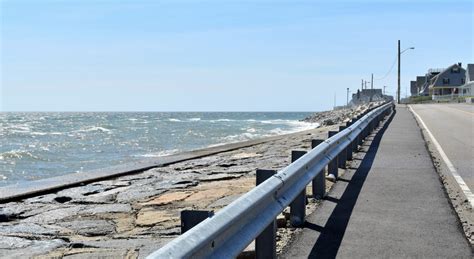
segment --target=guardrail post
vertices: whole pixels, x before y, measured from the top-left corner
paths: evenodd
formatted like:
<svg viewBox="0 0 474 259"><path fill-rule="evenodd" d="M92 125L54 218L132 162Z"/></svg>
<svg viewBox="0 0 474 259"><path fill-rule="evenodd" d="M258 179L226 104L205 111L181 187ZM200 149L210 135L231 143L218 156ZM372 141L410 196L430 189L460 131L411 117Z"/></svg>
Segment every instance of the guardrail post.
<svg viewBox="0 0 474 259"><path fill-rule="evenodd" d="M346 168L347 152L345 148L338 156L338 164L339 168L343 168L342 169ZM346 129L346 126L339 126L339 132L344 131L342 130Z"/></svg>
<svg viewBox="0 0 474 259"><path fill-rule="evenodd" d="M334 159L329 162L328 167L328 175L333 175L337 180L338 174L338 157L337 155ZM328 131L328 138L329 138L333 136L338 133L335 131Z"/></svg>
<svg viewBox="0 0 474 259"><path fill-rule="evenodd" d="M351 141L347 147L346 150L346 157L348 161L352 161L353 159L353 153L352 155L353 149L353 142L354 142L352 139Z"/></svg>
<svg viewBox="0 0 474 259"><path fill-rule="evenodd" d="M201 222L208 218L213 216L214 212L213 211L201 210L184 210L182 211L181 212L181 234L182 234L189 230Z"/></svg>
<svg viewBox="0 0 474 259"><path fill-rule="evenodd" d="M353 152L357 152L358 150L359 140L359 136L360 135L356 136L354 140L352 142L352 150Z"/></svg>
<svg viewBox="0 0 474 259"><path fill-rule="evenodd" d="M325 176L326 174L325 169L322 169L312 181L312 190L313 198L317 199L321 199L325 196L326 182ZM312 142L312 149L313 149L325 140L319 139L313 139Z"/></svg>
<svg viewBox="0 0 474 259"><path fill-rule="evenodd" d="M290 207L290 221L292 226L294 227L298 227L303 225L305 221L306 198L306 188L304 188L304 190L291 202ZM305 154L306 154L306 151L292 151L292 155L291 159L293 163L294 162Z"/></svg>
<svg viewBox="0 0 474 259"><path fill-rule="evenodd" d="M272 220L274 221L268 225L260 234L255 241L255 251L257 259L268 258L276 258L276 236L277 224L276 220ZM268 170L256 169L256 185L259 185L272 176L278 172L275 170Z"/></svg>

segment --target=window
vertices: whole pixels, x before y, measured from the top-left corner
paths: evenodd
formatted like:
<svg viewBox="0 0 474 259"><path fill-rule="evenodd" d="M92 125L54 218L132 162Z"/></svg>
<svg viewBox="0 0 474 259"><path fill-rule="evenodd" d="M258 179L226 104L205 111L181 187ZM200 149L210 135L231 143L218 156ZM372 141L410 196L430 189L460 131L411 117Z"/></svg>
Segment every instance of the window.
<svg viewBox="0 0 474 259"><path fill-rule="evenodd" d="M465 78L461 78L461 84L465 84Z"/></svg>
<svg viewBox="0 0 474 259"><path fill-rule="evenodd" d="M451 70L452 73L460 73L460 71L459 67L453 67Z"/></svg>
<svg viewBox="0 0 474 259"><path fill-rule="evenodd" d="M450 79L448 78L443 78L443 84L449 84L450 83Z"/></svg>

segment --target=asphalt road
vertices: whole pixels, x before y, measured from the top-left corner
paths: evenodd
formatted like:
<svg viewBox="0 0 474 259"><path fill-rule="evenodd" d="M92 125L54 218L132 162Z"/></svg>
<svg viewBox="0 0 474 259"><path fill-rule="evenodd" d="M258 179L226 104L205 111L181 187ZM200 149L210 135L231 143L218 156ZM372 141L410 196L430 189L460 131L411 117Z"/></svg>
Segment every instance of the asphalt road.
<svg viewBox="0 0 474 259"><path fill-rule="evenodd" d="M474 189L474 105L464 104L418 104L416 105L411 105L412 109L419 115L433 135L437 140L449 159L472 192Z"/></svg>
<svg viewBox="0 0 474 259"><path fill-rule="evenodd" d="M410 111L403 107L398 107L394 118L373 137L373 141L364 142L365 157L362 152L355 153L355 162L362 160L356 170L349 169L338 181L316 211L307 217L304 228L297 235L287 251L282 254L281 258L460 258L472 258L471 249L460 227L454 212L451 207L425 145L420 129Z"/></svg>

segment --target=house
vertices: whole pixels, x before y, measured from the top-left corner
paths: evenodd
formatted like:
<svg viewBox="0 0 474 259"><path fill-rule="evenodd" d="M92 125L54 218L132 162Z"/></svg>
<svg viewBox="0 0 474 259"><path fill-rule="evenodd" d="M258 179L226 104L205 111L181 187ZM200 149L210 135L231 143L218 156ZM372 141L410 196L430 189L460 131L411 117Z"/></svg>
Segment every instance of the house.
<svg viewBox="0 0 474 259"><path fill-rule="evenodd" d="M426 78L428 77L424 76L417 76L416 79L416 83L417 93L418 95L422 95L427 96L429 94L428 89L428 87L424 87L425 83L427 82Z"/></svg>
<svg viewBox="0 0 474 259"><path fill-rule="evenodd" d="M454 95L459 93L459 88L466 83L466 70L463 68L461 63L457 63L452 65L438 73L436 75L429 79L428 86L429 94L435 99L442 98L442 96L450 95Z"/></svg>
<svg viewBox="0 0 474 259"><path fill-rule="evenodd" d="M474 64L468 64L466 69L465 76L465 84L460 87L460 89L459 94L465 96L473 96L474 94Z"/></svg>
<svg viewBox="0 0 474 259"><path fill-rule="evenodd" d="M358 90L357 89L357 93L352 94L352 100L350 101L350 105L356 105L373 101L391 100L394 98L393 97L385 95L383 93L382 89L362 89L362 91Z"/></svg>
<svg viewBox="0 0 474 259"><path fill-rule="evenodd" d="M418 95L418 91L416 81L410 81L410 94L411 96L415 96Z"/></svg>
<svg viewBox="0 0 474 259"><path fill-rule="evenodd" d="M418 94L419 95L425 96L429 96L430 95L429 91L430 81L440 73L445 70L441 68L431 68L433 69L429 69L425 76L417 76L417 85L419 89Z"/></svg>

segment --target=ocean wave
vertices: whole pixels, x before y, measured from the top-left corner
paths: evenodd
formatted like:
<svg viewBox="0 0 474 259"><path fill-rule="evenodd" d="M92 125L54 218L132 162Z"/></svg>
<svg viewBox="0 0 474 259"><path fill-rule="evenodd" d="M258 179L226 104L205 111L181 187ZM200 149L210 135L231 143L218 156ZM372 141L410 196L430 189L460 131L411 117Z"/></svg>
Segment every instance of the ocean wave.
<svg viewBox="0 0 474 259"><path fill-rule="evenodd" d="M181 122L181 120L179 119L171 118L169 119L168 120L168 121L173 122Z"/></svg>
<svg viewBox="0 0 474 259"><path fill-rule="evenodd" d="M189 121L199 121L202 119L200 118L190 118Z"/></svg>
<svg viewBox="0 0 474 259"><path fill-rule="evenodd" d="M135 157L145 157L149 158L154 157L160 157L175 154L179 152L181 150L175 149L171 149L173 150L168 150L160 151L155 153L151 153L145 154L135 155Z"/></svg>
<svg viewBox="0 0 474 259"><path fill-rule="evenodd" d="M218 122L228 122L235 121L237 120L223 118L223 119L208 120L213 123Z"/></svg>
<svg viewBox="0 0 474 259"><path fill-rule="evenodd" d="M101 132L110 133L113 131L111 130L103 127L97 126L92 126L83 128L73 132Z"/></svg>
<svg viewBox="0 0 474 259"><path fill-rule="evenodd" d="M25 134L29 134L31 132L31 128L27 125L11 125L13 126L9 126L5 127L6 132L16 134L14 133Z"/></svg>
<svg viewBox="0 0 474 259"><path fill-rule="evenodd" d="M244 141L264 137L266 136L262 134L254 134L247 132L245 132L245 133L233 135L231 135L221 138L221 140L225 143L232 143Z"/></svg>
<svg viewBox="0 0 474 259"><path fill-rule="evenodd" d="M34 135L41 135L39 136L48 135L63 135L66 133L60 132L32 132L29 134Z"/></svg>
<svg viewBox="0 0 474 259"><path fill-rule="evenodd" d="M31 158L34 159L41 159L37 156L33 155L30 151L24 150L12 150L6 152L0 153L0 160L15 159Z"/></svg>
<svg viewBox="0 0 474 259"><path fill-rule="evenodd" d="M285 129L279 127L269 130L264 133L255 133L258 131L254 128L243 128L246 132L240 134L232 135L227 136L220 139L222 141L219 143L208 146L211 147L218 146L226 144L233 143L261 138L274 136L287 134L294 133L307 130L314 129L320 126L319 123L310 123L297 121L283 120L279 120L290 124L291 128Z"/></svg>

